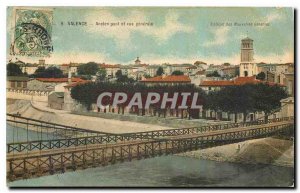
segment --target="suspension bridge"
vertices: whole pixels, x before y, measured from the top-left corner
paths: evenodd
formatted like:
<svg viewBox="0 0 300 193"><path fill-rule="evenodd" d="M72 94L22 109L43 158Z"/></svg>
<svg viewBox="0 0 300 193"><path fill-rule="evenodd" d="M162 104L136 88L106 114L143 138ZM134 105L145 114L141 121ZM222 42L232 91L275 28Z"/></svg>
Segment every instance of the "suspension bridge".
<svg viewBox="0 0 300 193"><path fill-rule="evenodd" d="M196 127L165 130L150 131L131 133L111 133L94 131L87 129L64 125L23 117L13 114L7 114L7 123L16 127L25 129L26 140L23 141L15 140L15 135L19 135L15 130L12 137L12 142L7 143L7 178L11 181L60 173L93 167L103 166L120 162L165 155L174 154L200 149L243 141L256 138L271 136L294 128L294 117L287 117L271 119L267 121L259 119L251 122L208 125ZM29 138L29 133L34 130L37 134L37 139L33 140Z"/></svg>

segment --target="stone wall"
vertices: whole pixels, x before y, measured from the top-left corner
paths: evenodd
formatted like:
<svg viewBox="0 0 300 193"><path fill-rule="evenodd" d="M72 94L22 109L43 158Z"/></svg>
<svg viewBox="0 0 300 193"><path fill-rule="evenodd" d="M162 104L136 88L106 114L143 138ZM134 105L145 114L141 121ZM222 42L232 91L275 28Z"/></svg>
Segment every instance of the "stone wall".
<svg viewBox="0 0 300 193"><path fill-rule="evenodd" d="M73 111L72 112L73 114L89 116L98 117L108 119L112 119L124 121L130 121L148 124L152 124L171 127L178 128L193 127L205 125L210 124L218 124L222 123L218 121L219 122L210 121L202 119L194 119L190 120L186 119L181 119L173 117L166 117L166 118L154 116L138 116L134 114L125 114L125 115L114 113L93 112ZM226 122L221 122L224 123Z"/></svg>
<svg viewBox="0 0 300 193"><path fill-rule="evenodd" d="M17 89L7 88L6 97L6 98L11 99L29 100L31 100L43 102L47 102L48 100L48 96L50 92L48 91L40 91L24 89Z"/></svg>

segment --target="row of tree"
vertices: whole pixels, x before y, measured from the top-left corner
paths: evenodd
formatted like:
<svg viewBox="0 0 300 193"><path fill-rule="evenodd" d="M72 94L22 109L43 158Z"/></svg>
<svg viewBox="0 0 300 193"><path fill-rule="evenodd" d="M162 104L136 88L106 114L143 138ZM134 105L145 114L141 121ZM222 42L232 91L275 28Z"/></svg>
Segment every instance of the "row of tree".
<svg viewBox="0 0 300 193"><path fill-rule="evenodd" d="M266 118L274 110L280 108L280 100L287 97L285 90L278 86L272 86L265 84L249 84L238 86L234 86L226 87L218 91L211 92L207 94L201 89L192 85L172 85L174 86L163 85L147 86L142 84L136 83L102 82L90 83L79 85L70 90L72 98L84 105L90 110L92 104L96 102L99 95L104 92L124 92L128 94L128 100L129 100L134 93L138 92L142 93L142 99L144 104L148 92L158 92L162 96L163 93L168 92L170 97L175 92L181 93L185 92L198 93L198 97L197 104L203 105L203 114L208 110L212 110L216 112L226 112L229 114L235 114L235 121L237 121L237 113L244 113L244 122L246 119L246 115L250 113L259 112L265 112ZM161 102L158 103L151 106L155 111L163 111L164 114L166 109L160 109ZM197 112L188 108L187 111L191 117L197 118ZM119 106L120 111L124 112L124 108L128 105L129 101L126 102ZM109 99L105 102L109 105L112 105L112 100ZM188 105L191 105L191 98L188 98ZM182 98L179 97L178 104L181 104ZM168 103L166 108L170 107ZM145 108L141 110L144 112ZM178 105L174 108L177 109Z"/></svg>
<svg viewBox="0 0 300 193"><path fill-rule="evenodd" d="M246 120L246 116L250 113L260 112L264 112L266 121L270 114L281 106L280 100L287 97L286 91L279 86L275 85L271 86L267 84L259 83L261 84L248 84L237 86L232 86L226 87L220 90L215 92L210 92L207 96L206 102L204 105L204 109L208 110L208 109L216 111L226 112L229 114L235 114L235 123L237 120L237 114L242 112L245 122Z"/></svg>
<svg viewBox="0 0 300 193"><path fill-rule="evenodd" d="M25 72L23 73L19 65L18 65L14 63L8 63L7 66L7 76L28 76L34 78L59 78L67 76L65 75L64 75L62 71L58 68L53 66L46 68L43 66L39 66L34 73L35 74L29 75Z"/></svg>
<svg viewBox="0 0 300 193"><path fill-rule="evenodd" d="M92 104L96 103L98 97L101 93L106 92L110 92L113 94L111 98L105 99L105 105L112 105L115 92L121 92L126 93L128 97L126 101L119 106L124 113L124 108L128 105L131 99L135 93L141 93L143 108L145 105L148 93L151 92L159 93L161 99L166 91L168 92L168 97L173 97L174 93L178 93L178 99L175 108L181 105L183 99L180 93L188 92L193 94L198 92L198 98L197 105L202 105L205 93L202 89L198 88L191 84L189 85L172 85L174 86L166 85L159 85L147 86L143 84L135 83L106 82L92 82L80 85L75 87L71 90L71 94L72 98L84 105L90 110ZM152 109L153 108L158 111L161 111L161 100L152 105ZM192 102L192 98L191 96L187 98L187 104L190 108ZM170 108L172 102L166 102L166 108ZM142 109L143 113L145 109Z"/></svg>

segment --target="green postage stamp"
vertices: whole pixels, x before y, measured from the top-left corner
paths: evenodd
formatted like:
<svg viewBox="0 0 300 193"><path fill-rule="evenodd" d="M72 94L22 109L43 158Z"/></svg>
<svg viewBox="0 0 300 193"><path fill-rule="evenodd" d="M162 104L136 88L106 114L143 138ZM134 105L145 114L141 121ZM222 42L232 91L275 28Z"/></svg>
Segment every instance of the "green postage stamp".
<svg viewBox="0 0 300 193"><path fill-rule="evenodd" d="M53 12L51 9L26 9L19 8L12 10L14 11L13 16L15 17L14 24L14 37L13 42L11 46L11 51L12 55L30 56L37 57L45 57L49 56L53 50L51 39L52 26Z"/></svg>

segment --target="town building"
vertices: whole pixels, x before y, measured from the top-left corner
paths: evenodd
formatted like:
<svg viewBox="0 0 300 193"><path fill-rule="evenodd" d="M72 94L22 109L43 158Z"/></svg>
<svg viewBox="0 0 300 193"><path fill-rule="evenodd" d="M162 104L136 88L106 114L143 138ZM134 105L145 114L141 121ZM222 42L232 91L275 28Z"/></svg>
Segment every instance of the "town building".
<svg viewBox="0 0 300 193"><path fill-rule="evenodd" d="M76 63L71 63L71 62L68 64L63 64L59 66L59 69L62 70L63 74L68 74L68 73L70 70L73 75L77 75L77 71L78 67L82 64Z"/></svg>
<svg viewBox="0 0 300 193"><path fill-rule="evenodd" d="M23 73L30 75L34 74L37 69L38 69L39 65L40 64L32 64L29 63L25 64L21 66L20 67Z"/></svg>
<svg viewBox="0 0 300 193"><path fill-rule="evenodd" d="M6 84L6 88L21 89L27 89L27 83L29 80L29 78L25 76L8 76L7 79Z"/></svg>
<svg viewBox="0 0 300 193"><path fill-rule="evenodd" d="M122 75L127 75L129 77L135 77L134 75L135 71L136 73L138 69L137 67L129 66L130 65L126 66L128 65L124 66L126 65L120 67L121 72L122 70Z"/></svg>
<svg viewBox="0 0 300 193"><path fill-rule="evenodd" d="M121 65L117 64L109 64L101 63L103 64L99 64L99 66L101 69L105 69L106 70L106 74L107 78L115 78L115 75L117 71L121 69Z"/></svg>
<svg viewBox="0 0 300 193"><path fill-rule="evenodd" d="M199 71L198 67L196 66L189 66L191 67L186 67L184 72L185 72L186 75L189 75L194 74Z"/></svg>
<svg viewBox="0 0 300 193"><path fill-rule="evenodd" d="M64 110L71 111L76 107L77 103L71 96L71 91L74 87L78 85L83 84L90 82L90 81L85 80L81 82L76 82L70 83L64 86L63 108Z"/></svg>
<svg viewBox="0 0 300 193"><path fill-rule="evenodd" d="M31 90L49 91L54 91L56 85L63 83L67 83L71 81L71 83L76 82L85 82L85 80L78 78L71 78L71 80L70 80L67 78L35 78L37 79L32 79L28 81L27 86L28 89Z"/></svg>
<svg viewBox="0 0 300 193"><path fill-rule="evenodd" d="M247 84L251 84L266 83L270 85L274 85L277 83L263 81L259 80L256 79L255 76L251 76L253 77L238 77L232 80L217 80L219 81L212 80L204 81L198 86L201 88L205 91L207 92L216 91L227 86L237 86ZM277 84L280 86L284 86L285 85Z"/></svg>
<svg viewBox="0 0 300 193"><path fill-rule="evenodd" d="M166 75L170 75L175 71L180 71L184 73L184 74L188 74L188 72L194 70L195 73L197 70L198 69L193 69L193 65L191 64L187 64L187 63L185 64L164 64L162 65L164 69L164 71Z"/></svg>
<svg viewBox="0 0 300 193"><path fill-rule="evenodd" d="M294 101L294 97L290 97L283 99L279 102L281 102L281 113L282 115L280 116L284 117L288 117L295 116L294 107L295 106Z"/></svg>
<svg viewBox="0 0 300 193"><path fill-rule="evenodd" d="M188 76L184 75L171 75L165 76L167 75L161 75L163 76L158 76L150 78L144 79L145 80L140 80L140 82L145 84L148 85L158 85L156 84L163 85L169 85L186 84L191 84L191 80Z"/></svg>
<svg viewBox="0 0 300 193"><path fill-rule="evenodd" d="M222 66L220 65L216 65L210 64L206 70L205 69L206 75L208 75L214 73L215 71L219 74L222 75L222 70L221 72Z"/></svg>
<svg viewBox="0 0 300 193"><path fill-rule="evenodd" d="M208 67L207 63L206 63L202 61L196 61L194 64L194 66L196 66L198 70L206 70Z"/></svg>
<svg viewBox="0 0 300 193"><path fill-rule="evenodd" d="M159 67L162 67L164 69L164 73L166 73L165 70L165 66L161 65L148 65L146 68L146 75L148 75L152 77L156 76L157 71Z"/></svg>
<svg viewBox="0 0 300 193"><path fill-rule="evenodd" d="M220 73L222 77L231 78L233 78L239 75L239 65L230 66L232 65L228 66L225 66L219 70L222 72Z"/></svg>
<svg viewBox="0 0 300 193"><path fill-rule="evenodd" d="M197 85L197 86L203 82L205 80L207 80L206 74L205 70L200 70L196 72L197 73L191 74L189 76L189 77L191 80L191 84Z"/></svg>
<svg viewBox="0 0 300 193"><path fill-rule="evenodd" d="M64 92L53 92L49 94L48 99L48 105L49 107L54 109L61 110L64 108Z"/></svg>

